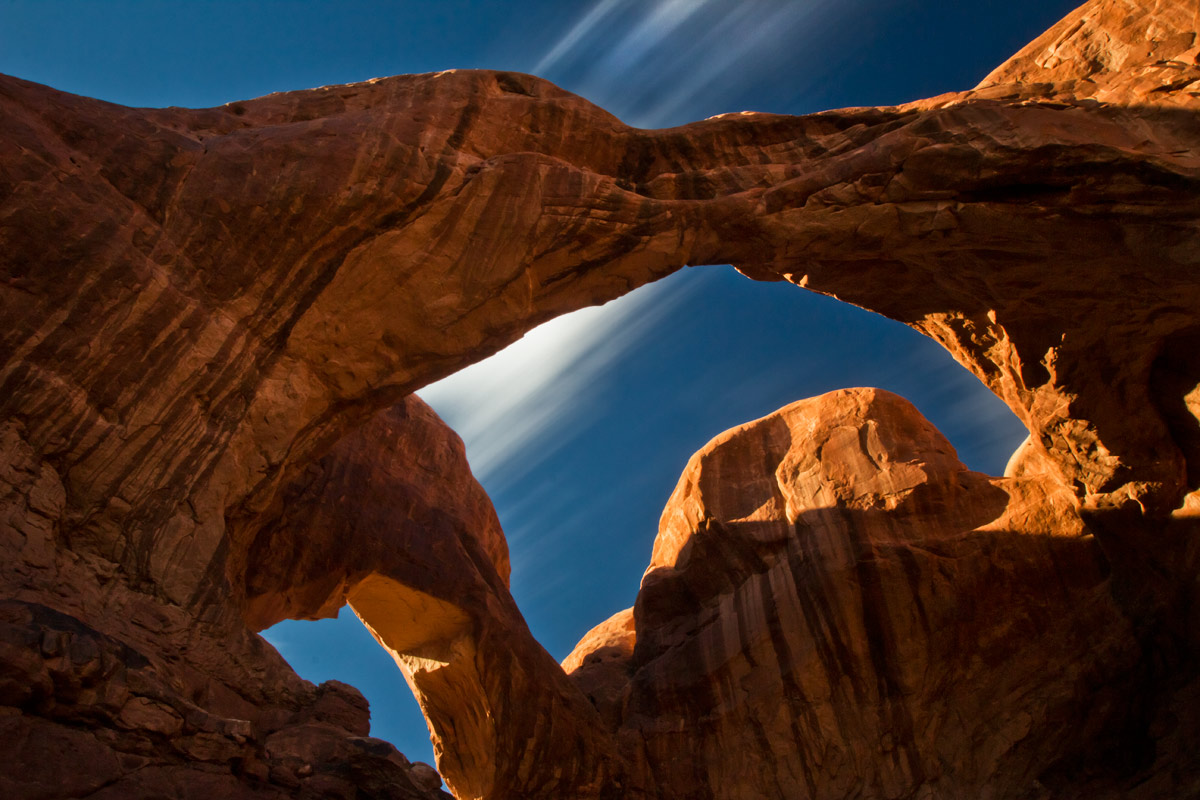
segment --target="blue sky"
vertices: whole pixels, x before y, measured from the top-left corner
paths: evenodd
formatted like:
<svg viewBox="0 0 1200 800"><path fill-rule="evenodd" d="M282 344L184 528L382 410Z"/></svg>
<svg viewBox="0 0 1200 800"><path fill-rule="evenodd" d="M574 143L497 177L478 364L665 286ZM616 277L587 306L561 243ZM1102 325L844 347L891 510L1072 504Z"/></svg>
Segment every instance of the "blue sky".
<svg viewBox="0 0 1200 800"><path fill-rule="evenodd" d="M276 0L157 2L126 0L0 0L0 72L127 105L204 107L274 92L407 73L474 67L531 71L590 98L633 125L664 127L739 109L801 114L830 108L897 103L973 86L996 65L1077 5L1056 0L933 0L565 0L396 2ZM1007 409L935 344L899 324L786 284L755 284L728 268L692 268L608 305L555 320L493 358L420 392L465 439L473 468L495 503L511 544L514 594L538 639L560 660L588 628L633 602L664 503L689 456L717 433L795 400L837 388L867 385L888 388L909 398L949 437L968 466L997 474L1025 432ZM389 739L412 759L433 761L422 719L397 668L347 610L335 621L281 623L267 635L304 677L317 681L335 677L360 687L372 703L374 735Z"/></svg>

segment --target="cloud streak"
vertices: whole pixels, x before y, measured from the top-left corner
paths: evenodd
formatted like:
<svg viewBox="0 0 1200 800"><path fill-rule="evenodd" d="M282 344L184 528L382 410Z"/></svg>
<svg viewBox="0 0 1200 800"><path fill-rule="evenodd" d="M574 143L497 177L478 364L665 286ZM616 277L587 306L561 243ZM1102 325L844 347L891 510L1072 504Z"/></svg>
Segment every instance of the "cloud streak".
<svg viewBox="0 0 1200 800"><path fill-rule="evenodd" d="M533 73L541 74L551 70L600 24L622 4L625 0L600 0L555 45L533 68Z"/></svg>
<svg viewBox="0 0 1200 800"><path fill-rule="evenodd" d="M660 286L649 286L601 307L587 308L548 322L499 353L420 390L420 394L464 440L472 470L486 486L508 485L525 475L556 448L556 435L588 407L587 399L606 371L653 329L658 322L689 296L689 290L664 292Z"/></svg>
<svg viewBox="0 0 1200 800"><path fill-rule="evenodd" d="M794 93L802 91L820 71L787 69L799 51L814 63L829 65L834 54L823 54L824 32L835 19L845 17L848 8L825 0L600 0L531 68L534 73L550 78L592 99L634 125L656 127L677 124L721 111L738 110L727 107L762 80L789 82Z"/></svg>

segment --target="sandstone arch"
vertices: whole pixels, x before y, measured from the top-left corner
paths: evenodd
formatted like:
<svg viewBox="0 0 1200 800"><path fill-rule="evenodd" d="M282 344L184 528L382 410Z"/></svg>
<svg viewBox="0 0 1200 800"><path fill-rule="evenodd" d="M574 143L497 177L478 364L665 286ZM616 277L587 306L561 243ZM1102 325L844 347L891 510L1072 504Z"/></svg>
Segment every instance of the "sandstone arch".
<svg viewBox="0 0 1200 800"><path fill-rule="evenodd" d="M791 281L889 315L937 339L1013 408L1033 433L1026 466L1072 497L1124 581L1118 598L1132 625L1172 631L1182 661L1193 646L1184 623L1162 621L1194 599L1194 500L1187 417L1154 405L1165 353L1190 336L1200 307L1196 15L1193 3L1092 0L970 91L893 108L845 110L801 118L735 114L667 131L635 131L583 101L529 76L476 72L413 76L272 96L208 111L124 109L8 78L1 79L0 256L5 327L0 333L0 440L3 446L3 583L13 703L23 712L6 730L26 741L62 734L54 714L96 713L121 747L96 750L113 787L143 766L214 763L234 788L262 779L286 795L260 740L287 720L302 726L321 702L255 641L246 622L293 606L261 594L257 612L241 593L257 537L284 517L287 491L348 432L426 383L496 350L549 317L612 298L687 264L732 263L753 278ZM113 685L108 664L132 662L144 693L106 705L78 692ZM38 630L100 655L76 661L30 649ZM335 586L284 582L278 589L340 603ZM336 758L399 765L367 749ZM183 756L162 744L175 735L190 737ZM567 691L563 707L592 713Z"/></svg>

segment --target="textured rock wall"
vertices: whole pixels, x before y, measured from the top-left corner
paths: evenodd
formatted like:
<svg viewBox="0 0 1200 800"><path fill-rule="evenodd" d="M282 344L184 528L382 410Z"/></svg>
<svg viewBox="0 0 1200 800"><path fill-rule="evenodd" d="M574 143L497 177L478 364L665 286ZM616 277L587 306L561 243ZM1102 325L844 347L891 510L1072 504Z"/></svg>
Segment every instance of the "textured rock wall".
<svg viewBox="0 0 1200 800"><path fill-rule="evenodd" d="M552 315L611 298L686 264L731 262L758 277L784 277L908 322L942 341L1017 411L1064 482L1099 506L1132 498L1159 514L1178 506L1187 486L1184 453L1149 397L1156 360L1194 336L1196 200L1195 57L1188 27L1129 56L1116 74L1087 63L1090 82L1110 89L1109 104L1065 101L1057 83L1003 84L895 109L861 109L797 118L739 114L658 133L628 129L600 110L537 79L494 73L442 73L280 95L206 111L125 109L9 79L3 82L3 135L13 156L4 163L4 418L67 486L64 519L75 549L93 552L189 606L224 567L219 556L226 510L252 515L269 506L281 482L375 409L505 344ZM1169 2L1125 16L1090 4L1075 35L1170 30L1188 4ZM1176 79L1151 92L1121 76L1162 61Z"/></svg>
<svg viewBox="0 0 1200 800"><path fill-rule="evenodd" d="M123 108L0 77L0 499L0 589L6 598L5 723L14 738L62 754L80 731L112 751L73 794L117 783L161 768L291 794L307 792L300 768L353 787L362 720L337 722L326 756L277 770L269 737L301 720L317 698L251 632L275 618L327 614L347 597L407 670L443 747L442 762L465 794L593 796L605 792L716 791L692 763L660 767L670 739L618 713L619 686L594 673L598 717L530 640L506 593L500 535L463 462L434 458L435 472L388 462L406 435L444 437L410 405L383 425L384 440L336 454L334 444L418 387L497 350L546 318L615 297L687 264L732 263L752 278L790 281L892 316L936 338L1012 407L1032 432L1017 468L1056 523L1028 525L1065 535L1082 523L1113 572L1099 584L1083 560L1069 571L1101 683L1121 661L1127 628L1151 682L1184 681L1194 657L1200 431L1196 309L1200 307L1197 15L1194 1L1087 3L972 90L893 108L839 110L800 118L738 113L666 131L632 130L601 110L538 79L509 73L450 72L283 94L206 110ZM862 767L874 791L972 784L985 770L948 765L924 729L888 751L889 764ZM905 709L891 697L909 678L876 634L861 625L841 664L860 680L854 708ZM102 675L152 674L171 690L132 689L138 708L99 699L105 680L62 665L75 632ZM994 584L1020 587L1056 558L1079 559L1080 537L1058 536L1035 558L1019 536L995 555L1024 565ZM403 488L392 515L327 493L349 475ZM971 740L1025 778L1046 760L973 728ZM699 558L719 599L756 574L732 554L730 571ZM820 569L873 585L843 524L841 554ZM779 786L766 751L795 766L797 739L772 739L745 750ZM980 488L946 525L955 532L987 520L974 504L998 493ZM830 620L853 620L865 601L825 588ZM627 618L602 637L616 673L629 646ZM795 785L845 780L807 754ZM1080 695L1050 682L1043 728ZM640 608L669 628L673 600L650 589ZM424 644L460 643L460 658L418 662ZM684 697L655 707L679 726L695 711ZM200 733L224 738L209 752L172 744ZM55 794L15 768L18 795ZM586 731L570 757L560 758L562 731ZM871 737L885 724L861 719L843 726ZM224 723L188 723L189 702ZM834 736L848 764L870 756ZM654 646L641 625L634 662ZM409 614L411 626L389 625L387 608ZM1057 664L1071 646L1036 648ZM336 529L351 546L331 548L326 532ZM304 497L314 519L287 514ZM522 762L515 743L547 756ZM931 658L955 655L935 636ZM749 704L746 731L765 725ZM702 580L664 584L699 593ZM532 710L488 718L489 707ZM451 749L448 729L472 731ZM741 693L711 695L736 707ZM697 735L679 748L710 747ZM411 565L438 563L437 577Z"/></svg>
<svg viewBox="0 0 1200 800"><path fill-rule="evenodd" d="M283 516L257 532L244 565L245 606L256 628L287 617L329 615L348 602L386 650L392 654L427 715L440 769L449 788L460 798L623 796L625 765L593 707L531 635L508 591L508 550L490 501L469 473L462 444L416 396L380 414L345 439L283 491Z"/></svg>
<svg viewBox="0 0 1200 800"><path fill-rule="evenodd" d="M1141 643L1110 589L1108 562L1079 519L1070 493L1030 477L987 478L960 465L950 444L903 399L879 390L855 389L802 401L715 438L691 459L665 510L636 606L591 632L564 663L660 796L731 798L788 797L904 797L921 787L924 797L1050 797L1079 777L1059 778L1085 761L1127 779L1148 767L1134 745L1147 742L1145 715L1152 702L1142 689ZM1172 752L1173 767L1193 774L1176 792L1200 789L1193 756ZM1186 703L1177 701L1172 713L1192 718Z"/></svg>
<svg viewBox="0 0 1200 800"><path fill-rule="evenodd" d="M0 614L0 794L7 798L248 798L319 797L412 800L446 797L436 772L427 765L412 765L387 742L369 737L370 712L358 690L332 680L317 687L300 679L272 648L250 630L242 616L259 625L287 616L328 616L345 602L345 588L370 570L338 574L336 557L322 569L294 544L261 533L247 559L255 571L202 613L185 610L110 570L100 571L65 547L54 524L39 530L23 527L24 538L13 538L12 526L0 542L6 581ZM471 527L483 557L507 574L507 552L489 502L467 472L461 442L414 397L371 424L378 453L396 453L388 466L416 473L432 461L447 469L425 477L419 488L397 485L379 513L407 512L416 521L437 515L441 533ZM62 504L62 488L45 478L34 486L32 510L46 517ZM383 563L400 561L391 547L362 535L346 555ZM28 473L31 456L8 450L8 470ZM313 465L304 477L319 483L322 465ZM409 547L415 563L420 542L393 541ZM436 508L421 506L424 499L438 500ZM456 503L440 502L453 493Z"/></svg>

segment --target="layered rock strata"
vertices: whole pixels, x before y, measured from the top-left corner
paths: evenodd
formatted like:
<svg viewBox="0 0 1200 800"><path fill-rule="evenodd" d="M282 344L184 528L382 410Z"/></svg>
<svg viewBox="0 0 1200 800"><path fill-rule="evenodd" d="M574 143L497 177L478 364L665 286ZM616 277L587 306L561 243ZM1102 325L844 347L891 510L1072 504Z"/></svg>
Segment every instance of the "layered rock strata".
<svg viewBox="0 0 1200 800"><path fill-rule="evenodd" d="M82 732L109 749L92 777L61 791L18 776L15 796L96 792L136 774L150 780L159 768L217 775L232 794L265 779L277 794L308 791L272 765L263 739L303 718L317 698L251 632L278 617L327 614L347 596L408 668L435 728L462 710L436 707L447 691L485 710L519 667L523 706L550 715L537 724L476 714L469 726L499 753L471 766L468 745L442 754L466 794L575 794L681 787L684 776L659 776L599 734L584 736L578 754L520 765L512 731L532 731L532 753L585 718L629 722L597 695L600 717L524 643L505 660L496 643L527 637L503 590L501 548L474 491L442 493L432 487L469 485L465 464L440 463L443 473L385 473L456 521L421 541L401 500L390 533L326 494L309 503L355 544L344 552L368 561L273 560L289 537L321 536L287 514L289 503L321 485L311 471L338 441L420 386L500 349L546 318L615 297L688 264L732 263L752 278L790 281L892 316L937 339L1012 407L1032 433L1020 470L1045 498L1069 497L1112 572L1103 586L1122 615L1107 628L1101 605L1080 601L1099 644L1128 628L1163 686L1190 670L1196 643L1196 512L1200 507L1200 359L1198 47L1195 2L1092 0L970 91L892 108L844 110L798 118L741 113L664 131L639 131L539 79L509 73L450 72L283 94L206 110L124 108L0 77L0 541L6 632L4 701L9 735L58 761ZM971 771L934 769L922 731L892 768L867 771L882 791L948 773L969 784ZM487 674L421 667L423 644L450 641L475 648L470 663L497 665ZM332 737L330 772L351 787L362 717ZM391 535L420 564L445 554L444 575L418 577L386 543ZM108 700L100 674L129 684L138 708ZM373 604L409 612L412 625L392 631ZM177 744L201 733L225 738L212 752ZM471 587L471 602L446 609L445 586ZM391 437L358 464L406 451ZM869 649L901 677L898 651ZM388 431L423 430L408 411ZM1082 564L1070 591L1095 589ZM190 703L219 722L189 723ZM1023 761L984 735L989 751Z"/></svg>
<svg viewBox="0 0 1200 800"><path fill-rule="evenodd" d="M63 546L60 528L23 528L24 539L0 539L6 581L0 619L0 797L13 798L308 798L427 800L445 797L438 774L428 765L410 763L388 742L370 737L370 712L358 690L332 680L317 687L299 678L273 648L250 630L282 616L311 617L332 615L345 601L346 588L371 575L370 562L385 565L395 549L358 537L357 572L333 575L303 560L296 545L261 534L247 556L254 571L207 604L203 613L185 610L111 572L102 573ZM436 466L439 470L425 475L419 489L394 485L385 513L409 513L415 521L437 515L440 533L468 530L494 572L507 569L507 551L486 496L470 478L460 440L414 397L369 426L380 452L394 451L393 468L402 463L411 472ZM63 503L63 490L42 473L28 510L45 518ZM10 475L31 472L32 455L15 447L10 436L5 467ZM305 478L318 483L324 461L306 471ZM277 596L281 575L296 577ZM337 603L321 602L326 595L338 595ZM6 512L15 511L10 493Z"/></svg>

